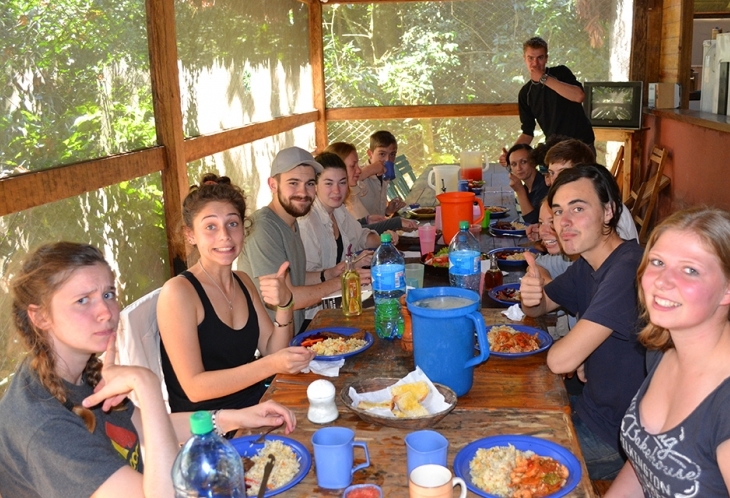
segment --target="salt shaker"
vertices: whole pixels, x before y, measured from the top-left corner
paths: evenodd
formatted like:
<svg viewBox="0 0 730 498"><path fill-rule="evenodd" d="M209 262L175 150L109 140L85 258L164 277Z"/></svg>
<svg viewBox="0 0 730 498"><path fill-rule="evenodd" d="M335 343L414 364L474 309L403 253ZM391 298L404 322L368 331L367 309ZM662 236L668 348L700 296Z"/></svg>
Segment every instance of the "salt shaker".
<svg viewBox="0 0 730 498"><path fill-rule="evenodd" d="M312 382L307 389L307 394L309 402L309 407L307 416L312 423L323 424L331 422L338 418L339 414L335 401L335 386L330 382L324 379L320 379Z"/></svg>

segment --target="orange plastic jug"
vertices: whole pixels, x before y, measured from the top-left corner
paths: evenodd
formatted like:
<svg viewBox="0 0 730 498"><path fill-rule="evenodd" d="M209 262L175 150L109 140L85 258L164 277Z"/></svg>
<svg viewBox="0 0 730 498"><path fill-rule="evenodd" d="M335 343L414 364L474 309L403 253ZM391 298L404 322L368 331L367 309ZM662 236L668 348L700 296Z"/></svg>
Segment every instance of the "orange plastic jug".
<svg viewBox="0 0 730 498"><path fill-rule="evenodd" d="M484 216L484 207L481 199L475 197L474 192L448 192L436 196L441 205L442 229L444 243L448 245L453 237L459 230L459 221L469 221L469 224L480 223ZM478 218L474 219L473 205L475 201L478 203L480 214Z"/></svg>

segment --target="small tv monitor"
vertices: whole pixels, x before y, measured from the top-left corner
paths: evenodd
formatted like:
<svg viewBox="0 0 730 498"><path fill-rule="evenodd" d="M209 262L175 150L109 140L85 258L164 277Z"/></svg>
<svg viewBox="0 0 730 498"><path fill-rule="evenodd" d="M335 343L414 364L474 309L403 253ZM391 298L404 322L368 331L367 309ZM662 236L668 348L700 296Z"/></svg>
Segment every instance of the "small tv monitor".
<svg viewBox="0 0 730 498"><path fill-rule="evenodd" d="M642 109L642 99L643 83L639 81L632 81L628 82L584 82L585 99L583 103L585 111L593 127L638 129L641 127Z"/></svg>

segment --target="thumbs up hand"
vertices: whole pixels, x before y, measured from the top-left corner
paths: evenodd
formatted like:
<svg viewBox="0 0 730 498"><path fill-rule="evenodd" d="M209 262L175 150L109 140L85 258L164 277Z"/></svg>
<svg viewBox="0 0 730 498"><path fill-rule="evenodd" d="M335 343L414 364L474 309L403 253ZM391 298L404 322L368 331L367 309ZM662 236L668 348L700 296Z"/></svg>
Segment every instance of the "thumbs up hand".
<svg viewBox="0 0 730 498"><path fill-rule="evenodd" d="M522 304L527 307L532 307L537 306L542 302L543 294L544 280L539 271L536 263L534 254L525 250L525 258L528 264L527 273L521 278L520 291Z"/></svg>
<svg viewBox="0 0 730 498"><path fill-rule="evenodd" d="M499 157L499 162L503 167L507 167L507 156L508 152L507 148L503 147L502 149L502 153Z"/></svg>
<svg viewBox="0 0 730 498"><path fill-rule="evenodd" d="M276 274L270 274L259 277L259 281L262 298L266 304L274 306L284 306L288 304L293 294L286 284L286 273L289 267L289 262L285 261L280 267Z"/></svg>

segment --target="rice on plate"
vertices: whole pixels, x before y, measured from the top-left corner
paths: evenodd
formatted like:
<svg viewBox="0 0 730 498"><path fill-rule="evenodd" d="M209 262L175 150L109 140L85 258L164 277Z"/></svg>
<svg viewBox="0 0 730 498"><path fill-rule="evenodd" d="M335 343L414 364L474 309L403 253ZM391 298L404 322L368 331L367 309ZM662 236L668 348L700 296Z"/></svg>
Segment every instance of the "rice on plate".
<svg viewBox="0 0 730 498"><path fill-rule="evenodd" d="M534 454L532 451L522 452L518 450L511 444L505 447L494 447L487 449L482 448L478 449L474 457L469 464L470 468L470 476L474 485L488 493L503 497L509 497L512 493L510 474L514 468L517 455L523 452L526 456Z"/></svg>
<svg viewBox="0 0 730 498"><path fill-rule="evenodd" d="M363 348L367 343L367 341L361 339L353 338L346 339L342 338L329 338L307 347L320 356L332 356L356 351Z"/></svg>
<svg viewBox="0 0 730 498"><path fill-rule="evenodd" d="M257 496L261 481L263 477L265 465L269 461L268 456L273 453L275 459L274 466L267 484L268 491L280 488L290 482L300 469L300 463L291 447L280 440L267 440L262 448L251 459L254 463L253 467L245 472L245 480L247 487L246 492L247 496Z"/></svg>

